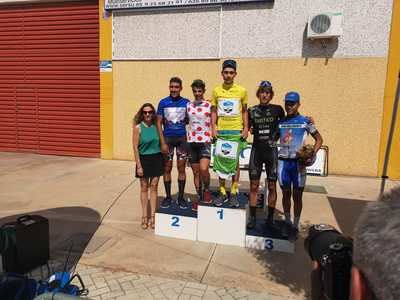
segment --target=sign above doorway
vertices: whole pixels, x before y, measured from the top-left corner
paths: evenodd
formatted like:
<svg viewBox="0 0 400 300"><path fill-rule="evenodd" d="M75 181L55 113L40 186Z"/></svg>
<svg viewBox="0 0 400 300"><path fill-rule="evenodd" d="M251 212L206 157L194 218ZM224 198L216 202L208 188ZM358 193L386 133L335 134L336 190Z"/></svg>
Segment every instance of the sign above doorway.
<svg viewBox="0 0 400 300"><path fill-rule="evenodd" d="M133 9L144 9L172 7L197 6L221 4L234 3L261 2L270 2L270 0L105 0L105 9L108 10Z"/></svg>

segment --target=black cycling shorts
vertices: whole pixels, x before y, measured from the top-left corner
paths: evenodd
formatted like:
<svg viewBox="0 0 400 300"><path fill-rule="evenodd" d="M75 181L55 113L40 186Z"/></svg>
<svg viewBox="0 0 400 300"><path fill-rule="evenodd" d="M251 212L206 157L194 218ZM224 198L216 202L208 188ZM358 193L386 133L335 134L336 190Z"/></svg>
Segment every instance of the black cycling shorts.
<svg viewBox="0 0 400 300"><path fill-rule="evenodd" d="M205 158L210 159L211 157L211 144L209 143L189 143L189 148L188 146L189 152L189 161L192 165L193 164L199 163L202 158Z"/></svg>
<svg viewBox="0 0 400 300"><path fill-rule="evenodd" d="M186 160L187 158L187 147L186 136L181 136L183 137L165 137L165 141L168 146L168 153L167 160L173 160L175 150L176 148L176 153L178 161L179 160Z"/></svg>
<svg viewBox="0 0 400 300"><path fill-rule="evenodd" d="M276 147L258 147L253 144L251 151L249 163L249 176L250 180L259 180L261 176L263 165L265 165L266 172L268 181L277 181L278 152Z"/></svg>

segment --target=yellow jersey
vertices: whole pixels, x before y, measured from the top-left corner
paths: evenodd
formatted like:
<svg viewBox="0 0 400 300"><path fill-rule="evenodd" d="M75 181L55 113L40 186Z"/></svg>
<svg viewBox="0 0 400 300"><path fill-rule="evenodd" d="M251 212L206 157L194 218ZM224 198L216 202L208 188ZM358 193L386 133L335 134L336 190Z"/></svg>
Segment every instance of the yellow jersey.
<svg viewBox="0 0 400 300"><path fill-rule="evenodd" d="M216 106L218 119L217 124L218 130L243 130L242 109L243 105L247 104L248 100L247 92L245 88L237 84L233 83L230 87L223 84L214 88L212 95L211 102L212 106Z"/></svg>

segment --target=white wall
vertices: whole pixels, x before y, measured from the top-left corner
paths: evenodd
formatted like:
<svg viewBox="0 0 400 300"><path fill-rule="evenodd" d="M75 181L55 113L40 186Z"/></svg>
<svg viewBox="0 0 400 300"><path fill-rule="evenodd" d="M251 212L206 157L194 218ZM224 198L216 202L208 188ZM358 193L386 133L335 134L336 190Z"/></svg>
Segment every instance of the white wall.
<svg viewBox="0 0 400 300"><path fill-rule="evenodd" d="M210 7L208 8L184 9L164 9L150 12L134 11L114 13L115 18L113 31L114 58L156 59L171 58L207 58L219 56L220 9L217 7Z"/></svg>
<svg viewBox="0 0 400 300"><path fill-rule="evenodd" d="M135 10L114 12L114 59L195 58L244 57L252 58L315 57L355 57L360 56L383 57L387 55L392 6L392 0L373 1L345 0L338 1L330 0L288 0L260 3L234 4L202 8L197 7L170 9L157 9L153 11L141 11ZM343 11L343 36L329 43L323 48L319 42L309 42L304 36L308 16L315 13Z"/></svg>

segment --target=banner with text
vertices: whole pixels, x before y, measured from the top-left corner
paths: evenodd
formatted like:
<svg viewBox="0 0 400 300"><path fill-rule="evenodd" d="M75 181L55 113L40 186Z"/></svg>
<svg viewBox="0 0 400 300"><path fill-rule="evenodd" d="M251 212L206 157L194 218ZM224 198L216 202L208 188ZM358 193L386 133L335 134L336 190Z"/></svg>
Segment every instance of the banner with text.
<svg viewBox="0 0 400 300"><path fill-rule="evenodd" d="M229 3L234 3L257 2L266 2L269 0L105 0L105 10L131 9L148 8L171 7L187 6L206 5L220 4Z"/></svg>

